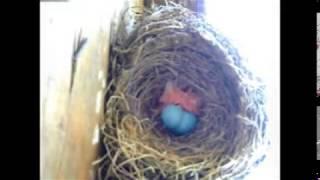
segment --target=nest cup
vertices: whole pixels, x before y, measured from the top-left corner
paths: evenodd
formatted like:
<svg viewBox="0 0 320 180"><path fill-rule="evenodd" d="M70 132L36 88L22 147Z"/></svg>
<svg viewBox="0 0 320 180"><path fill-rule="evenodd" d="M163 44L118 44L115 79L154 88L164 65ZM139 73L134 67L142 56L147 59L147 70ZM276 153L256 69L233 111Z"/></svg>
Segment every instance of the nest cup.
<svg viewBox="0 0 320 180"><path fill-rule="evenodd" d="M102 124L103 143L106 151L99 164L99 171L98 176L102 179L106 177L114 177L118 179L192 179L196 178L205 179L232 179L244 177L264 156L264 148L267 144L266 131L267 117L264 109L265 101L265 87L261 81L247 69L246 63L239 55L234 47L199 15L178 5L173 4L162 6L146 11L142 21L138 23L126 38L118 36L112 44L109 73L109 85L106 100L105 120ZM199 122L193 132L184 136L173 136L164 128L160 120L161 104L159 100L168 82L171 82L183 91L190 91L199 98Z"/></svg>

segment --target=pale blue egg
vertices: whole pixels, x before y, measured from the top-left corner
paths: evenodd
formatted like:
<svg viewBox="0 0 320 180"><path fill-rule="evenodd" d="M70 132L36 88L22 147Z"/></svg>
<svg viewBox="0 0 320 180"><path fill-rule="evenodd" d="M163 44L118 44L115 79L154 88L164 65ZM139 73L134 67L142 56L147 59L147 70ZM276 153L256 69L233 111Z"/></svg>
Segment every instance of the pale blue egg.
<svg viewBox="0 0 320 180"><path fill-rule="evenodd" d="M165 127L172 131L180 124L181 118L183 111L181 107L176 105L168 105L162 110L161 114L161 118L163 123Z"/></svg>
<svg viewBox="0 0 320 180"><path fill-rule="evenodd" d="M198 119L196 117L193 113L184 111L182 114L181 120L179 126L178 125L175 129L175 134L178 135L185 135L193 131L193 130L196 126L197 122L198 124Z"/></svg>
<svg viewBox="0 0 320 180"><path fill-rule="evenodd" d="M161 118L164 125L171 133L178 136L185 135L193 131L193 130L198 122L198 120L194 114L193 113L184 111L180 106L176 105L168 105L162 110L161 114Z"/></svg>

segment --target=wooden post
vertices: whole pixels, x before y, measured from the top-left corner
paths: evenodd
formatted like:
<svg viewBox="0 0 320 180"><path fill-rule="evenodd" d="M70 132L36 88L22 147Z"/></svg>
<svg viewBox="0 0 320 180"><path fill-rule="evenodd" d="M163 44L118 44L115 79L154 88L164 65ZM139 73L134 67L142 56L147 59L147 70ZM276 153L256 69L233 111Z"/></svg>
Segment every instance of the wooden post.
<svg viewBox="0 0 320 180"><path fill-rule="evenodd" d="M41 77L49 79L48 81L42 81L41 90L42 96L41 100L40 141L40 162L40 178L44 180L88 180L92 178L90 175L91 164L96 155L96 144L93 143L95 130L103 115L103 99L107 75L109 51L109 40L110 24L112 13L109 13L104 22L95 24L95 27L90 26L94 31L77 59L76 72L74 76L74 82L71 94L69 92L71 64L72 38L76 37L75 31L68 31L72 27L54 26L47 26L43 29L52 28L51 33L40 37L44 40L41 43L42 48L46 48L51 43L57 43L54 47L44 52L51 51L50 55L43 56L41 62L45 64L48 61L60 61L59 57L51 57L56 54L64 54L58 68L63 69L49 77ZM50 41L45 41L46 37L53 34L58 34L58 40L50 39ZM69 34L65 40L59 37L65 33ZM41 67L49 70L54 67ZM54 79L54 83L50 83L50 78ZM57 23L58 20L52 19L53 23ZM109 12L113 11L112 6L107 8L111 8ZM81 16L82 20L85 17ZM69 7L64 9L68 10Z"/></svg>

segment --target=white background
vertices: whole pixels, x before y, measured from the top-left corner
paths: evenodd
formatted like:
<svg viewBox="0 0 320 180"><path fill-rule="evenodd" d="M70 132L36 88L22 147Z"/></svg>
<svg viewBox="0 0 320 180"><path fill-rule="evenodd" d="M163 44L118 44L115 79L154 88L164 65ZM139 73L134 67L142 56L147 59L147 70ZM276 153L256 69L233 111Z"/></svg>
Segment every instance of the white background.
<svg viewBox="0 0 320 180"><path fill-rule="evenodd" d="M230 38L232 43L237 47L241 55L247 59L252 66L253 70L264 79L267 85L267 97L268 104L267 108L271 124L270 125L270 132L272 143L271 148L265 162L256 170L252 172L248 180L276 180L280 179L280 94L280 55L279 51L280 47L280 9L280 0L206 0L206 11L208 19L212 25L219 29L226 37Z"/></svg>

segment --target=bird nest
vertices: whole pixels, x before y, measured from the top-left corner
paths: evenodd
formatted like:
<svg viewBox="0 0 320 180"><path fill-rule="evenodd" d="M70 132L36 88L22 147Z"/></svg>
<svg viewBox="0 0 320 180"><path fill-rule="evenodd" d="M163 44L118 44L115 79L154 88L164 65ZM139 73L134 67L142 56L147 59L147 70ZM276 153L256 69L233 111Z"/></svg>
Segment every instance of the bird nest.
<svg viewBox="0 0 320 180"><path fill-rule="evenodd" d="M133 29L125 39L119 28L117 39L112 43L105 116L101 129L104 147L106 151L99 164L98 178L135 179L233 179L243 177L264 157L262 149L267 143L265 131L267 119L264 107L265 102L264 95L265 87L261 81L250 72L234 47L199 15L178 5L171 4L166 6L159 6L145 12L142 20L135 25ZM160 119L161 105L160 99L168 82L173 84L184 92L191 92L199 98L199 110L198 114L199 122L192 133L182 136L175 136L169 133L163 126Z"/></svg>

